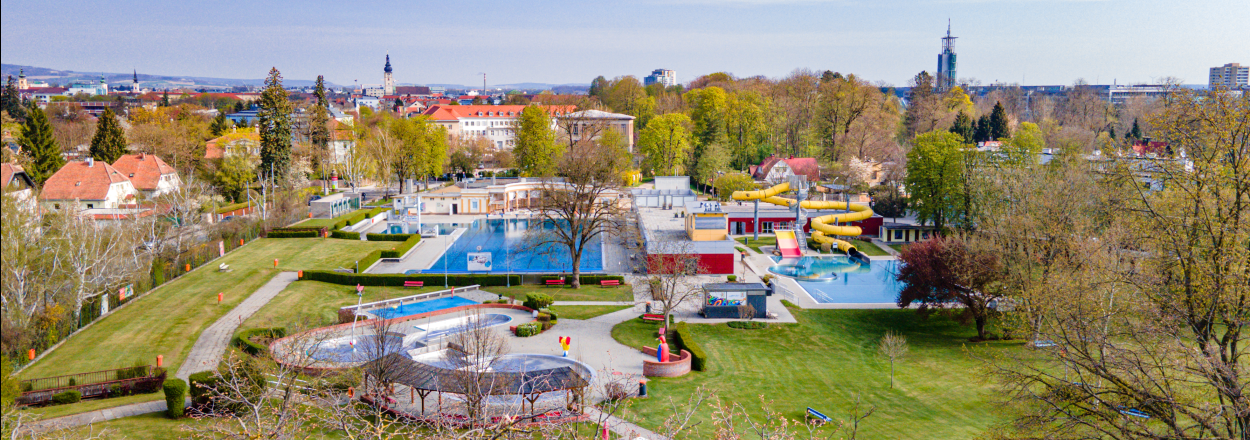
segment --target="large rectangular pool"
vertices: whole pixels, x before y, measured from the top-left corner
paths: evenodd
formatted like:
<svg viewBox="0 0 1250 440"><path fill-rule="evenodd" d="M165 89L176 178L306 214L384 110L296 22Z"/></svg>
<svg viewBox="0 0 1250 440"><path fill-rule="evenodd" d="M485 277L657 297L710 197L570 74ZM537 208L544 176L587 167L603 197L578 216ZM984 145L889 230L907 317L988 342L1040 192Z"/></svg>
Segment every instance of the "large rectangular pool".
<svg viewBox="0 0 1250 440"><path fill-rule="evenodd" d="M449 248L444 258L437 259L431 268L423 271L408 271L408 273L469 273L468 253L490 253L489 273L553 273L571 270L571 258L567 247L557 244L535 245L534 235L540 232L536 229L542 227L549 231L555 228L550 224L540 226L541 221L525 219L478 219L469 224L458 224L466 231ZM580 267L582 273L599 273L603 271L603 241L601 236L594 239L582 252ZM440 225L440 230L452 229Z"/></svg>

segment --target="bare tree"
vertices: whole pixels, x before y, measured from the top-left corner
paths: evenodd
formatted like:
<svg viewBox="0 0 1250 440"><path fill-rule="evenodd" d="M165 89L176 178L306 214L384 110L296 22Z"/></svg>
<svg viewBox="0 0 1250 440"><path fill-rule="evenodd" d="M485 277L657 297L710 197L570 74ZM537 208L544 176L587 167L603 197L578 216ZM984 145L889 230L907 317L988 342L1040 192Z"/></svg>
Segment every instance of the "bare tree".
<svg viewBox="0 0 1250 440"><path fill-rule="evenodd" d="M698 257L682 245L674 243L667 243L671 249L663 249L664 253L653 253L648 256L648 280L650 301L660 304L660 311L665 317L666 327L671 325L673 312L686 303L702 295L701 285L695 277L701 271Z"/></svg>
<svg viewBox="0 0 1250 440"><path fill-rule="evenodd" d="M892 331L887 331L880 341L878 347L879 354L888 359L890 363L890 388L894 388L895 362L905 356L909 350L909 347L905 336L897 334Z"/></svg>

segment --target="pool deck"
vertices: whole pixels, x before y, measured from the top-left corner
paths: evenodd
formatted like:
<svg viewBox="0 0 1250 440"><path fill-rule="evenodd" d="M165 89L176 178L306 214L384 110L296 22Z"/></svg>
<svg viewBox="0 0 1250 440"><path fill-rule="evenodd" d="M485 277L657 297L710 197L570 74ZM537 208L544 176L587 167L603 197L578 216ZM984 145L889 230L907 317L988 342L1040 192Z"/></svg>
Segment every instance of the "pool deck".
<svg viewBox="0 0 1250 440"><path fill-rule="evenodd" d="M365 272L367 273L404 273L409 270L425 270L431 267L443 254L448 246L455 242L467 230L464 228L458 228L450 234L436 237L423 238L419 244L409 254L406 258L398 262L391 262L381 261Z"/></svg>

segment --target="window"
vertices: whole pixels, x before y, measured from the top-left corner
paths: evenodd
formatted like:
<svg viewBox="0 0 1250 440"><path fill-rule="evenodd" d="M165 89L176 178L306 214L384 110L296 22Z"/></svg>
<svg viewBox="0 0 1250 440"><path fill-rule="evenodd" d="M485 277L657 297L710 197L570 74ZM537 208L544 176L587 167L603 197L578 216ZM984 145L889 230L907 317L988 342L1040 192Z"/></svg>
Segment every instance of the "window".
<svg viewBox="0 0 1250 440"><path fill-rule="evenodd" d="M87 204L87 208L90 209L91 209L95 206L92 204Z"/></svg>
<svg viewBox="0 0 1250 440"><path fill-rule="evenodd" d="M761 225L761 232L767 233L771 233L774 232L774 223L772 222L762 222Z"/></svg>
<svg viewBox="0 0 1250 440"><path fill-rule="evenodd" d="M902 240L903 238L903 231L899 230L894 230L893 233L893 239L896 240Z"/></svg>

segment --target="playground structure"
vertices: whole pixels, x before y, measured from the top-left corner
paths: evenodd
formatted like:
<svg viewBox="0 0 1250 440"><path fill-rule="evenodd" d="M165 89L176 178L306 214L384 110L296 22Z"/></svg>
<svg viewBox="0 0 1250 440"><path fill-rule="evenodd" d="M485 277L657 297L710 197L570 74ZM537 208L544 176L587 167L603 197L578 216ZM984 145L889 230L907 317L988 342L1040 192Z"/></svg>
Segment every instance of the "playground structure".
<svg viewBox="0 0 1250 440"><path fill-rule="evenodd" d="M792 233L801 250L805 241L800 237L805 216L804 210L843 210L847 212L820 216L811 219L812 237L816 242L836 246L839 250L854 256L862 255L850 242L836 238L834 236L852 237L861 235L863 231L857 226L850 226L849 222L862 221L873 216L873 211L865 205L847 202L805 200L807 196L807 182L800 177L795 177L789 182L784 182L766 189L751 191L736 191L731 195L734 200L755 202L757 213L759 201L787 207L795 211L796 228ZM782 249L782 241L790 237L777 231L778 249ZM798 196L794 199L778 196L793 190ZM796 255L791 250L791 257L801 256L801 251Z"/></svg>

